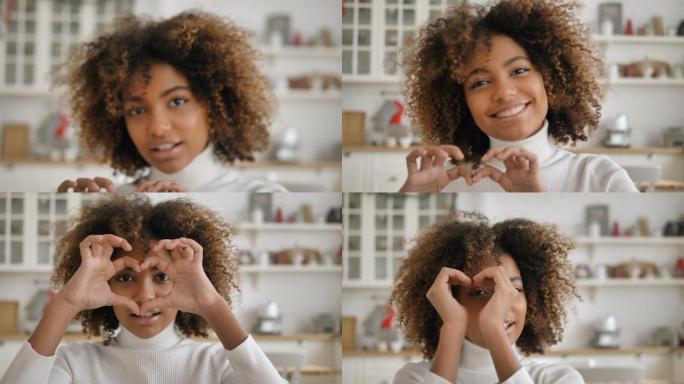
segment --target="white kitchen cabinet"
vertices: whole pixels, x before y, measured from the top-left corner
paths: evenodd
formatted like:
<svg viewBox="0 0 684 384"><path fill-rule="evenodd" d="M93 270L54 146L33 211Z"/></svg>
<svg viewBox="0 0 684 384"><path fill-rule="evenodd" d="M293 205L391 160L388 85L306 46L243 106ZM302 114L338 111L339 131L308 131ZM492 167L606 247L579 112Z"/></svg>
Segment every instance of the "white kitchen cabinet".
<svg viewBox="0 0 684 384"><path fill-rule="evenodd" d="M342 384L356 384L360 383L369 384L392 384L394 374L405 365L408 359L399 357L375 357L371 358L363 357L344 357L342 364L343 369L342 376Z"/></svg>
<svg viewBox="0 0 684 384"><path fill-rule="evenodd" d="M343 216L344 225L343 268L344 273L343 286L351 288L369 288L390 287L394 277L402 263L410 237L423 227L450 217L455 205L455 194L423 194L349 193L344 195Z"/></svg>
<svg viewBox="0 0 684 384"><path fill-rule="evenodd" d="M398 192L401 187L404 183L407 177L406 163L405 158L407 153L401 152L344 152L343 159L343 170L342 172L343 192L366 192L370 191L379 192Z"/></svg>
<svg viewBox="0 0 684 384"><path fill-rule="evenodd" d="M50 271L53 265L54 245L54 240L66 231L66 219L69 213L80 206L82 197L78 194L32 193L0 193L0 271Z"/></svg>

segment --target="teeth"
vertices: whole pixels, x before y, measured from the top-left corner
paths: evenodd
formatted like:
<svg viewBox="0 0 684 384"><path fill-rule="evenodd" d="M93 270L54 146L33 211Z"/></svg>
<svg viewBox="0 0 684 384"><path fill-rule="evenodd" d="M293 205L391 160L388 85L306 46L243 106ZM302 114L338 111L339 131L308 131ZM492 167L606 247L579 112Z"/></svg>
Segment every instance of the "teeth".
<svg viewBox="0 0 684 384"><path fill-rule="evenodd" d="M166 150L172 149L175 145L175 143L168 143L170 144L165 144L157 146L156 149L161 151Z"/></svg>
<svg viewBox="0 0 684 384"><path fill-rule="evenodd" d="M508 117L511 116L515 115L519 113L525 108L526 104L521 104L517 106L497 113L496 115L495 113L495 117L500 118Z"/></svg>
<svg viewBox="0 0 684 384"><path fill-rule="evenodd" d="M142 317L151 317L160 313L156 312L146 312L144 313L134 313L135 316Z"/></svg>

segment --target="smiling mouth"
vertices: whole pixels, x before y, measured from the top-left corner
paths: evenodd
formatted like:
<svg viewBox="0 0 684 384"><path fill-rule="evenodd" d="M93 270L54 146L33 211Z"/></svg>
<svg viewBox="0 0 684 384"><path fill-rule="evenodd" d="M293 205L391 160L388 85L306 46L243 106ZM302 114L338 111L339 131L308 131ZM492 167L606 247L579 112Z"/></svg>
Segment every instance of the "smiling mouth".
<svg viewBox="0 0 684 384"><path fill-rule="evenodd" d="M150 319L154 317L159 316L161 313L161 311L157 311L155 312L147 312L138 314L136 313L130 313L130 316L135 318L144 319Z"/></svg>
<svg viewBox="0 0 684 384"><path fill-rule="evenodd" d="M496 113L489 116L497 119L505 119L514 117L524 113L527 109L531 102L522 103L515 106L502 111Z"/></svg>
<svg viewBox="0 0 684 384"><path fill-rule="evenodd" d="M163 152L172 150L182 144L181 140L180 142L173 143L169 143L158 145L154 147L150 148L152 152Z"/></svg>

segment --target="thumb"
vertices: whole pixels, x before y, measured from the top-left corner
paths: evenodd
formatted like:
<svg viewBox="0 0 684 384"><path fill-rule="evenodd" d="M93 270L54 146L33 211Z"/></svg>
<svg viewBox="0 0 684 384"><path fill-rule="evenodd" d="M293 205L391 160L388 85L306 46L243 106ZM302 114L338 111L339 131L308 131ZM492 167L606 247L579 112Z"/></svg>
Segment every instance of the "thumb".
<svg viewBox="0 0 684 384"><path fill-rule="evenodd" d="M113 295L109 303L111 305L120 305L125 306L135 313L141 313L141 310L138 305L135 301L129 298L123 296L117 295Z"/></svg>
<svg viewBox="0 0 684 384"><path fill-rule="evenodd" d="M167 294L167 296L160 297L149 300L143 303L140 307L140 311L143 313L154 310L167 308L173 306L170 298Z"/></svg>

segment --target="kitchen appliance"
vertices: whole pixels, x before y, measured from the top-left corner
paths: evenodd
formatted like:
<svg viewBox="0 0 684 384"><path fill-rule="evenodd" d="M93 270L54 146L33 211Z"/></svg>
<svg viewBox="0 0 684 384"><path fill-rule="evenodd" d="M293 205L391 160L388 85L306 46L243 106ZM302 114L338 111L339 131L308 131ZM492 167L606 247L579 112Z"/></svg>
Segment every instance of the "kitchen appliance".
<svg viewBox="0 0 684 384"><path fill-rule="evenodd" d="M593 346L597 348L619 348L619 335L620 331L617 322L617 318L613 315L609 315L595 325L595 334L593 342Z"/></svg>
<svg viewBox="0 0 684 384"><path fill-rule="evenodd" d="M669 127L663 135L664 139L664 143L666 147L684 147L684 127Z"/></svg>
<svg viewBox="0 0 684 384"><path fill-rule="evenodd" d="M270 301L262 308L258 315L257 323L255 329L255 333L264 334L270 334L277 335L282 333L282 316L278 304L274 301Z"/></svg>
<svg viewBox="0 0 684 384"><path fill-rule="evenodd" d="M627 117L621 113L616 119L613 127L607 129L606 135L603 140L603 145L607 147L631 147L631 129L628 124Z"/></svg>

